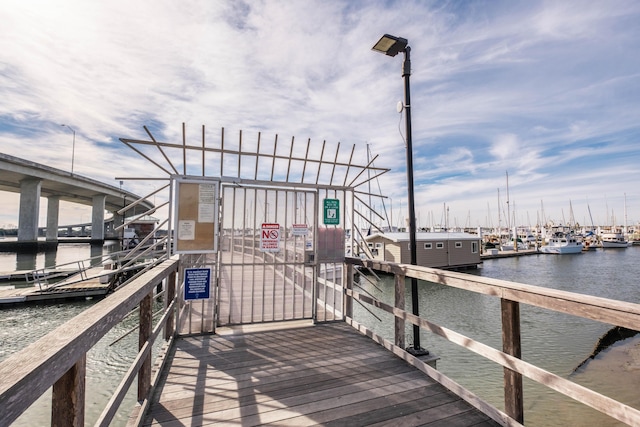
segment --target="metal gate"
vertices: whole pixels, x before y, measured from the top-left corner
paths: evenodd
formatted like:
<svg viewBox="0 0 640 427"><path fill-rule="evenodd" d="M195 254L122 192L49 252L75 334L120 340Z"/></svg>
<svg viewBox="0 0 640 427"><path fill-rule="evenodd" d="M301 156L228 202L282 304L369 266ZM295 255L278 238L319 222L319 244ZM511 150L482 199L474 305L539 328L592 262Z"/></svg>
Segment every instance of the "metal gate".
<svg viewBox="0 0 640 427"><path fill-rule="evenodd" d="M141 199L149 199L167 188L170 200L158 207L170 206L167 255L181 254L181 276L178 334L214 333L217 325L227 325L305 319L323 322L342 319L344 315L344 257L369 253L360 222L365 221L368 230L379 228L372 216L383 219L371 202L370 182L390 170L374 166L375 157L370 159L368 145L366 156L357 153L355 143L350 150L340 150L340 144L312 144L311 139L301 143L292 138L290 144L282 144L276 135L272 142L263 141L259 132L255 141L246 141L241 130L236 142L230 141L223 127L219 136L204 138L207 133L202 125L200 144L187 143L187 131L183 122L181 143L160 141L145 127L149 140L126 138L119 139L159 169L161 177L125 178L135 180L168 180L169 184L155 190ZM184 200L174 200L178 180L182 180ZM211 278L211 295L199 291L207 288L203 275ZM117 212L121 215L141 202L137 200ZM178 215L177 206L190 208ZM144 213L150 215L156 211L155 207ZM137 219L123 221L123 227ZM336 154L327 154L333 146Z"/></svg>
<svg viewBox="0 0 640 427"><path fill-rule="evenodd" d="M311 319L314 314L315 279L314 258L314 233L316 222L317 193L310 191L223 185L221 201L221 227L218 299L218 325L226 325L302 319Z"/></svg>

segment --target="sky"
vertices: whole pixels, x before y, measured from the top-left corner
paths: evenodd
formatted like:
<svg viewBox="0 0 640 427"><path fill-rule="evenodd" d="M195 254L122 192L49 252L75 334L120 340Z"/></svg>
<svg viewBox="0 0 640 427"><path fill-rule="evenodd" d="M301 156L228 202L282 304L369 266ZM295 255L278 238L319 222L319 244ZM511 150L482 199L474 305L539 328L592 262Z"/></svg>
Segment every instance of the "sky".
<svg viewBox="0 0 640 427"><path fill-rule="evenodd" d="M28 0L3 0L0 11L0 152L68 171L74 164L74 172L118 187L117 177L154 176L158 170L120 142L119 138L148 139L144 125L160 140L181 143L182 122L196 136L203 124L216 136L224 126L226 132L308 141L318 150L321 144L357 146L357 152L378 155L375 165L391 169L378 182L397 218L406 217L407 187L404 115L395 109L403 97L402 54L392 58L370 50L384 33L406 38L411 48L411 111L416 213L419 227L440 224L472 227L506 225L507 212L518 224L532 226L543 222L618 225L640 222L640 1L338 1L112 0L107 2ZM17 224L19 195L0 191L0 228ZM60 224L87 222L90 215L89 207L61 203ZM125 181L125 189L145 195L158 186L151 181ZM46 202L41 203L40 225L46 225Z"/></svg>

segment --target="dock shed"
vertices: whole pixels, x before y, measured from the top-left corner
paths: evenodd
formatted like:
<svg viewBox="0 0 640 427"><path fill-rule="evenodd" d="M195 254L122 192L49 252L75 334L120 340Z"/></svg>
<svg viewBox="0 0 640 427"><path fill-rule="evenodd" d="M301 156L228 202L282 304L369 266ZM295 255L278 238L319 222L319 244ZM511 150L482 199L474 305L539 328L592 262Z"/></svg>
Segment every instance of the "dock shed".
<svg viewBox="0 0 640 427"><path fill-rule="evenodd" d="M421 266L448 269L457 269L476 268L481 263L480 250L481 238L477 235L459 232L422 232L416 234L417 258L417 264ZM406 264L411 263L410 248L410 237L408 231L398 233L380 233L367 236L365 240L373 255L373 259Z"/></svg>

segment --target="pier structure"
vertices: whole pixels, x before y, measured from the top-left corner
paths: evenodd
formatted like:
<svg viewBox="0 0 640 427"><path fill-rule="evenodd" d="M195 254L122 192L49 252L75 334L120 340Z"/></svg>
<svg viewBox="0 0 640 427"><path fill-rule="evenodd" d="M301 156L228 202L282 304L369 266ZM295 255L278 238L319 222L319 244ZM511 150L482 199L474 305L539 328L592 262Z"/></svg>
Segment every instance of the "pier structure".
<svg viewBox="0 0 640 427"><path fill-rule="evenodd" d="M345 227L355 222L355 200L368 207L361 199L368 169L375 175L387 170L353 162L353 148L345 162L339 161L339 147L334 156L309 156L310 140L301 151L292 144L279 150L277 141L262 150L259 136L255 151L245 151L245 141L225 145L224 130L217 146L206 146L204 126L201 143L187 143L183 125L183 144L160 142L149 133L150 140L121 139L144 156L143 146L162 153L168 164L153 163L167 175L172 215L167 251L162 262L120 286L118 290L35 343L0 363L0 405L3 409L0 427L8 426L52 386L52 425L85 425L87 351L132 312L138 316L138 351L93 424L108 427L121 409L128 412L131 426L238 425L393 425L523 426L526 403L523 384L524 377L628 425L640 425L640 410L523 360L519 304L630 328L640 323L640 305L439 269L367 259L345 257ZM413 278L499 300L501 350L431 321L428 312L411 313L405 310L405 283ZM436 369L437 354L417 357L407 350L406 332L413 327L456 345L463 351L497 364L504 386L504 404L495 406ZM360 280L373 280L377 273L394 275L394 301L380 301L356 287L356 271ZM356 303L375 314L373 324L363 324L353 317ZM187 157L193 150L202 161L198 174L188 173ZM135 408L120 408L131 387L137 392ZM154 313L154 300L162 297L163 309ZM391 336L377 332L392 326ZM176 167L170 159L181 159L183 164Z"/></svg>
<svg viewBox="0 0 640 427"><path fill-rule="evenodd" d="M91 242L102 242L105 238L105 210L116 213L121 210L126 203L141 199L137 195L121 189L83 176L12 156L0 153L0 191L16 192L20 194L18 240L18 246L28 249L38 245L38 221L40 210L40 198L47 197L46 241L52 244L58 243L59 211L60 201L88 205L92 207L91 224ZM149 200L144 200L127 212L128 215L153 209L153 205ZM112 228L117 228L123 220L123 213L113 215L116 221L110 223Z"/></svg>

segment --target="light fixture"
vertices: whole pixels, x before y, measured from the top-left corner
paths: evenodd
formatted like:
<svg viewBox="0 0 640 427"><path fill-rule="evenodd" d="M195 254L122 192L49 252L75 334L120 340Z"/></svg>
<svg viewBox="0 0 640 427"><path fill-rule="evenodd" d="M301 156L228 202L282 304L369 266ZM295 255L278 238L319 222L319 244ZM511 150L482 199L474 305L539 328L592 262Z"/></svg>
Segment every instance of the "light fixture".
<svg viewBox="0 0 640 427"><path fill-rule="evenodd" d="M73 133L72 152L71 172L72 175L74 171L74 167L75 147L75 130L71 127L65 124L63 124L60 126L66 127L72 131Z"/></svg>
<svg viewBox="0 0 640 427"><path fill-rule="evenodd" d="M404 80L404 106L406 122L406 148L407 170L408 192L409 226L410 249L411 265L417 265L416 221L414 191L413 166L412 141L411 116L410 85L411 64L410 59L410 53L411 49L407 39L386 34L373 46L372 50L382 53L388 56L394 57L400 52L404 52L404 57L402 69L402 76ZM421 347L420 342L420 329L418 325L413 325L413 346L408 348L407 351L416 356L428 355L430 353ZM412 306L412 314L419 316L418 295L418 287L416 278L411 278Z"/></svg>
<svg viewBox="0 0 640 427"><path fill-rule="evenodd" d="M404 51L407 47L408 43L407 39L402 38L393 36L388 34L386 34L373 46L372 50L386 54L386 55L394 57L400 52Z"/></svg>

